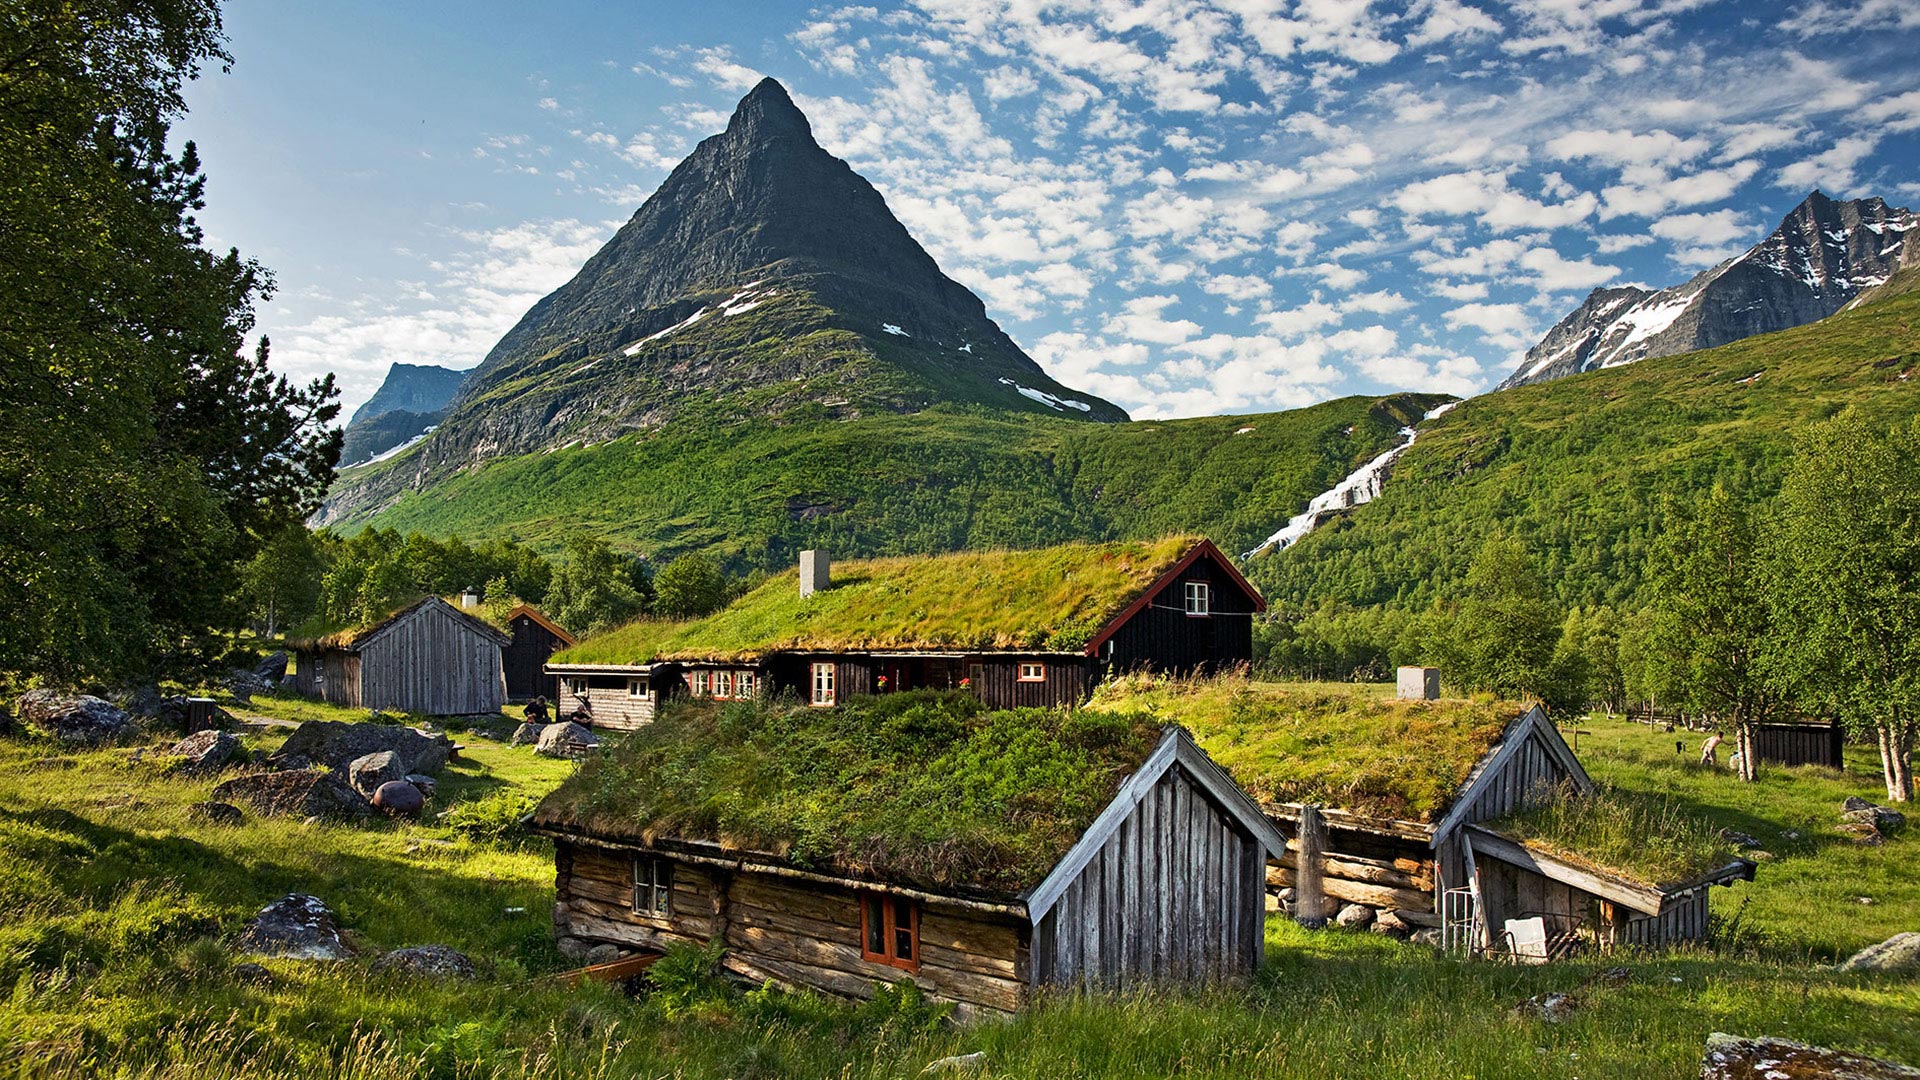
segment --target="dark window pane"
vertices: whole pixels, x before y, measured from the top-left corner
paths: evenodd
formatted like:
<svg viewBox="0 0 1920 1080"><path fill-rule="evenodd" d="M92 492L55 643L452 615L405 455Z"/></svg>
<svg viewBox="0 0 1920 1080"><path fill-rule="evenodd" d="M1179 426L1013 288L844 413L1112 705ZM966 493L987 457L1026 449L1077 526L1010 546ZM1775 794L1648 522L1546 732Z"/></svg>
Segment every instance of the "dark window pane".
<svg viewBox="0 0 1920 1080"><path fill-rule="evenodd" d="M866 922L866 948L869 953L884 955L886 951L886 938L883 901L878 896L869 896L863 899Z"/></svg>

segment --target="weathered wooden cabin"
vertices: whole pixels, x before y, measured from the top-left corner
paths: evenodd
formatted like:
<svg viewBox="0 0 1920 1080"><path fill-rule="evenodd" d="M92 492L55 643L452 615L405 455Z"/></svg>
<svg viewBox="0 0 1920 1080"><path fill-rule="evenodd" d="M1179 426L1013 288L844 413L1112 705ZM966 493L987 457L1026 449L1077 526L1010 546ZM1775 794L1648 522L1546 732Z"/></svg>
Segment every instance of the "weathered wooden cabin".
<svg viewBox="0 0 1920 1080"><path fill-rule="evenodd" d="M298 692L344 706L432 715L464 715L497 713L506 701L501 651L510 639L504 631L436 597L426 597L372 624L288 642L296 657L291 686Z"/></svg>
<svg viewBox="0 0 1920 1080"><path fill-rule="evenodd" d="M902 978L966 1014L1013 1013L1042 988L1121 987L1148 981L1204 982L1248 977L1261 961L1264 938L1264 866L1286 843L1269 820L1183 730L1125 722L1094 736L1063 721L1015 730L960 713L902 745L865 737L840 744L831 764L778 771L784 783L752 791L784 809L731 808L744 819L689 826L688 801L743 758L742 737L681 713L630 736L610 759L593 762L538 807L530 826L556 843L555 931L567 952L607 943L635 953L657 952L676 942L725 942L722 966L741 977L859 997ZM1054 776L1061 789L995 790L1008 806L954 812L962 786L983 778L924 765L959 747L990 752L996 739L1020 741L1021 777ZM900 771L919 774L901 785L897 812L846 796L838 777ZM612 806L599 770L665 758L675 760L675 788L648 788L644 765ZM810 744L832 710L800 711L802 729L782 736ZM988 754L983 768L996 769L1014 756Z"/></svg>
<svg viewBox="0 0 1920 1080"><path fill-rule="evenodd" d="M546 663L555 652L575 644L575 638L537 608L521 603L513 608L504 619L511 641L501 649L507 699L511 702L524 702L541 695L552 701L558 700L557 678L545 672Z"/></svg>
<svg viewBox="0 0 1920 1080"><path fill-rule="evenodd" d="M1464 951L1507 951L1507 921L1542 920L1539 928L1556 948L1578 941L1601 948L1698 940L1706 933L1707 888L1753 877L1754 864L1732 857L1675 882L1642 881L1629 870L1559 855L1510 834L1509 821L1552 800L1594 790L1592 782L1543 709L1454 700L1393 701L1356 695L1331 705L1326 691L1296 692L1247 684L1235 693L1204 685L1149 690L1156 707L1187 722L1214 758L1226 764L1294 840L1268 874L1272 887L1314 890L1309 915L1331 916L1343 904L1361 904L1417 927L1443 929L1448 945ZM1124 696L1102 707L1128 708Z"/></svg>
<svg viewBox="0 0 1920 1080"><path fill-rule="evenodd" d="M651 720L662 698L679 693L723 699L789 692L816 706L829 706L849 696L929 688L966 688L994 707L1071 705L1084 701L1110 672L1146 669L1174 673L1217 671L1248 663L1252 656L1252 620L1266 602L1216 546L1204 539L1169 538L1159 541L1068 545L1031 551L982 552L850 562L830 570L823 553L803 552L803 569L775 577L709 618L681 623L646 620L555 653L546 670L558 678L561 715L585 703L598 726L627 730Z"/></svg>
<svg viewBox="0 0 1920 1080"><path fill-rule="evenodd" d="M1840 723L1782 722L1755 724L1752 740L1759 761L1787 766L1818 765L1839 769L1844 768L1845 729Z"/></svg>

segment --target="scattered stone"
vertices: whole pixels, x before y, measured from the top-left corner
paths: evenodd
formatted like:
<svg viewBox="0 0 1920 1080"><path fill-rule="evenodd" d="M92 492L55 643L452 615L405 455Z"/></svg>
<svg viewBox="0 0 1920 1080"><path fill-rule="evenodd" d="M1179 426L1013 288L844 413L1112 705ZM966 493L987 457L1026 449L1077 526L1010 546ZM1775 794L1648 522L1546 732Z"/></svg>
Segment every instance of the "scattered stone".
<svg viewBox="0 0 1920 1080"><path fill-rule="evenodd" d="M1749 834L1728 828L1721 828L1718 834L1720 840L1737 849L1749 849L1761 847L1761 841Z"/></svg>
<svg viewBox="0 0 1920 1080"><path fill-rule="evenodd" d="M610 943L598 943L587 949L582 958L585 965L590 966L613 962L622 958L624 954L622 949L618 946Z"/></svg>
<svg viewBox="0 0 1920 1080"><path fill-rule="evenodd" d="M1885 836L1870 823L1859 822L1842 825L1840 831L1855 843L1862 846L1876 847L1885 844Z"/></svg>
<svg viewBox="0 0 1920 1080"><path fill-rule="evenodd" d="M564 934L556 938L556 948L562 955L574 960L583 961L585 957L592 947L591 943L579 937Z"/></svg>
<svg viewBox="0 0 1920 1080"><path fill-rule="evenodd" d="M1801 838L1801 833L1796 830L1787 830L1782 833L1783 838L1790 841L1795 841Z"/></svg>
<svg viewBox="0 0 1920 1080"><path fill-rule="evenodd" d="M346 780L352 788L369 799L384 784L402 779L408 774L402 767L397 755L390 751L378 751L357 757L347 765L344 771Z"/></svg>
<svg viewBox="0 0 1920 1080"><path fill-rule="evenodd" d="M1350 903L1343 906L1335 916L1334 921L1343 928L1353 930L1363 930L1372 925L1376 919L1374 909L1368 906L1356 903Z"/></svg>
<svg viewBox="0 0 1920 1080"><path fill-rule="evenodd" d="M190 804L188 808L189 817L212 824L225 825L237 824L243 820L244 815L240 808L230 803L209 800Z"/></svg>
<svg viewBox="0 0 1920 1080"><path fill-rule="evenodd" d="M1876 902L1872 896L1857 896L1855 899L1857 903L1863 906L1871 906Z"/></svg>
<svg viewBox="0 0 1920 1080"><path fill-rule="evenodd" d="M131 716L140 719L161 718L169 700L161 695L157 685L148 683L108 694L108 699Z"/></svg>
<svg viewBox="0 0 1920 1080"><path fill-rule="evenodd" d="M1443 938L1441 929L1430 927L1417 930L1408 938L1411 944L1429 946L1437 949L1443 947Z"/></svg>
<svg viewBox="0 0 1920 1080"><path fill-rule="evenodd" d="M1920 932L1902 932L1884 941L1861 950L1840 965L1842 972L1889 972L1920 971Z"/></svg>
<svg viewBox="0 0 1920 1080"><path fill-rule="evenodd" d="M310 960L342 960L350 956L352 951L341 935L334 913L318 898L305 894L291 893L265 906L244 928L235 944L237 950L248 954Z"/></svg>
<svg viewBox="0 0 1920 1080"><path fill-rule="evenodd" d="M987 1054L983 1051L976 1051L968 1054L949 1056L932 1061L922 1070L922 1074L945 1073L970 1074L979 1072L985 1068Z"/></svg>
<svg viewBox="0 0 1920 1080"><path fill-rule="evenodd" d="M581 758L600 745L600 740L590 730L579 724L570 721L547 726L541 733L535 751L543 756Z"/></svg>
<svg viewBox="0 0 1920 1080"><path fill-rule="evenodd" d="M364 722L311 721L301 725L284 743L277 757L301 757L333 769L342 769L358 758L381 751L393 752L400 766L399 777L412 773L437 774L447 761L453 744L443 736L431 738L404 726Z"/></svg>
<svg viewBox="0 0 1920 1080"><path fill-rule="evenodd" d="M1843 802L1842 808L1843 812L1853 812L1872 809L1876 804L1857 796L1849 796Z"/></svg>
<svg viewBox="0 0 1920 1080"><path fill-rule="evenodd" d="M373 965L373 971L425 977L470 979L476 975L472 960L462 953L445 945L424 945L393 950L380 957Z"/></svg>
<svg viewBox="0 0 1920 1080"><path fill-rule="evenodd" d="M1903 813L1878 805L1843 813L1843 820L1850 824L1869 824L1877 831L1884 835L1896 832L1904 827L1906 820Z"/></svg>
<svg viewBox="0 0 1920 1080"><path fill-rule="evenodd" d="M510 739L510 744L516 746L537 744L543 731L548 725L529 722L522 722L514 731Z"/></svg>
<svg viewBox="0 0 1920 1080"><path fill-rule="evenodd" d="M418 789L423 799L432 800L437 788L437 782L433 777L416 773L407 775L404 779Z"/></svg>
<svg viewBox="0 0 1920 1080"><path fill-rule="evenodd" d="M1575 995L1558 992L1549 992L1526 999L1517 1005L1515 1011L1521 1017L1541 1020L1550 1023L1558 1023L1568 1018L1580 1005L1580 1001Z"/></svg>
<svg viewBox="0 0 1920 1080"><path fill-rule="evenodd" d="M414 817L420 813L425 801L419 789L407 781L399 780L383 783L377 788L371 801L372 806L394 816Z"/></svg>
<svg viewBox="0 0 1920 1080"><path fill-rule="evenodd" d="M1884 1059L1869 1058L1771 1037L1743 1037L1717 1032L1708 1035L1699 1076L1704 1080L1751 1080L1764 1077L1795 1078L1799 1080L1913 1080L1920 1077L1920 1070Z"/></svg>
<svg viewBox="0 0 1920 1080"><path fill-rule="evenodd" d="M371 808L368 801L334 774L315 770L299 770L250 774L225 781L214 788L212 794L215 800L247 804L263 815L314 818L322 820L355 821L370 817Z"/></svg>
<svg viewBox="0 0 1920 1080"><path fill-rule="evenodd" d="M209 729L191 734L178 742L168 751L169 755L180 759L176 767L179 771L190 774L209 774L217 772L226 765L240 747L239 738L226 732Z"/></svg>
<svg viewBox="0 0 1920 1080"><path fill-rule="evenodd" d="M18 705L19 718L31 727L65 744L90 746L119 740L134 733L134 722L126 712L101 698L90 695L71 695L43 689L28 692L20 698Z"/></svg>
<svg viewBox="0 0 1920 1080"><path fill-rule="evenodd" d="M271 688L266 679L248 669L235 668L231 670L223 682L236 700L243 704L250 704L253 695L267 692Z"/></svg>
<svg viewBox="0 0 1920 1080"><path fill-rule="evenodd" d="M288 654L283 650L276 650L265 657L253 668L253 673L269 684L276 684L284 680L289 664Z"/></svg>
<svg viewBox="0 0 1920 1080"><path fill-rule="evenodd" d="M1401 939L1409 938L1414 928L1403 920L1394 910L1378 911L1371 927L1373 932Z"/></svg>
<svg viewBox="0 0 1920 1080"><path fill-rule="evenodd" d="M234 965L230 970L233 977L238 982L255 985L270 985L272 981L272 973L263 965L251 961L247 961Z"/></svg>

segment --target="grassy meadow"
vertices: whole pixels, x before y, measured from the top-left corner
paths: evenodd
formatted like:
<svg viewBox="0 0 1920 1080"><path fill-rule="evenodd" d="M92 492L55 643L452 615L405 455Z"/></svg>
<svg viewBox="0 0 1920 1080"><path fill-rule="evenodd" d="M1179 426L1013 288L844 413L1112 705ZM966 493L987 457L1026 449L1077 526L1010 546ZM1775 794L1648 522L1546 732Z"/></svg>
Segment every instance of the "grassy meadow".
<svg viewBox="0 0 1920 1080"><path fill-rule="evenodd" d="M345 827L253 818L231 828L195 822L186 811L215 781L178 779L126 747L74 753L35 741L0 740L0 1076L279 1077L912 1077L943 1055L985 1051L986 1075L1013 1077L1692 1077L1706 1033L1716 1030L1780 1035L1920 1064L1920 985L1911 977L1841 975L1825 965L1859 947L1920 924L1920 882L1911 834L1876 850L1850 846L1832 828L1841 797L1878 791L1871 750L1855 748L1853 770L1768 770L1757 787L1684 763L1697 752L1697 736L1676 756L1671 735L1597 717L1579 725L1580 755L1596 777L1626 790L1665 793L1693 813L1756 835L1767 850L1757 882L1715 892L1716 911L1737 921L1717 948L1590 959L1541 969L1453 961L1371 934L1302 931L1283 920L1270 921L1268 961L1251 986L1050 999L1013 1021L955 1028L908 992L863 1005L715 982L692 954L663 961L657 987L633 998L612 987L569 988L545 977L571 966L550 945L551 858L544 846L434 822ZM335 908L366 958L337 964L269 960L270 984L236 979L222 943L261 905L292 890L315 893ZM463 757L444 772L436 807L481 825L557 785L574 768L467 732ZM482 975L467 983L374 976L367 960L388 948L447 943L474 956ZM1577 991L1583 1004L1557 1025L1515 1014L1515 1003L1545 991ZM251 712L294 718L350 718L350 712L263 698ZM257 751L282 737L272 730L247 737ZM1630 972L1622 983L1595 977L1616 964Z"/></svg>

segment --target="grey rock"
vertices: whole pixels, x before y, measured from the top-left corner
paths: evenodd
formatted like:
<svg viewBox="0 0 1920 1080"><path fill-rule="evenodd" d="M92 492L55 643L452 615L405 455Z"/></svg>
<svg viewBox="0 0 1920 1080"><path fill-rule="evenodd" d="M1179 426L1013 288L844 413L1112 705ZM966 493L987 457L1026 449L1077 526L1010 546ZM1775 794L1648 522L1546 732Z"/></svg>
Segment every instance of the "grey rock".
<svg viewBox="0 0 1920 1080"><path fill-rule="evenodd" d="M1849 796L1843 801L1842 808L1843 813L1873 809L1877 804L1858 796Z"/></svg>
<svg viewBox="0 0 1920 1080"><path fill-rule="evenodd" d="M340 462L343 466L361 463L428 431L440 422L466 373L436 366L394 363L378 391L356 411L345 428Z"/></svg>
<svg viewBox="0 0 1920 1080"><path fill-rule="evenodd" d="M247 954L311 960L340 960L352 955L352 950L342 936L334 913L318 898L305 894L291 893L265 906L244 928L235 943L236 950Z"/></svg>
<svg viewBox="0 0 1920 1080"><path fill-rule="evenodd" d="M253 673L270 685L278 684L285 677L289 664L289 658L286 650L276 650L262 659L253 669Z"/></svg>
<svg viewBox="0 0 1920 1080"><path fill-rule="evenodd" d="M357 757L348 764L343 772L350 787L369 799L383 784L404 779L407 773L396 754L391 751L378 751Z"/></svg>
<svg viewBox="0 0 1920 1080"><path fill-rule="evenodd" d="M1853 955L1839 966L1842 972L1897 972L1920 971L1920 932L1902 932L1880 943L1868 947Z"/></svg>
<svg viewBox="0 0 1920 1080"><path fill-rule="evenodd" d="M416 773L405 776L405 781L414 786L425 800L433 800L437 788L437 783L434 777Z"/></svg>
<svg viewBox="0 0 1920 1080"><path fill-rule="evenodd" d="M210 729L193 733L177 742L167 753L179 760L176 768L183 773L201 775L214 773L225 767L239 749L240 743L237 737L226 732Z"/></svg>
<svg viewBox="0 0 1920 1080"><path fill-rule="evenodd" d="M1862 809L1847 811L1842 816L1844 822L1851 824L1862 824L1869 825L1883 835L1890 835L1904 828L1906 821L1904 814L1878 805Z"/></svg>
<svg viewBox="0 0 1920 1080"><path fill-rule="evenodd" d="M556 949L565 957L582 962L594 944L584 939L570 935L562 935L556 938Z"/></svg>
<svg viewBox="0 0 1920 1080"><path fill-rule="evenodd" d="M536 745L539 741L541 734L548 725L523 722L514 730L509 742L514 746L529 745Z"/></svg>
<svg viewBox="0 0 1920 1080"><path fill-rule="evenodd" d="M535 751L544 756L578 758L599 747L600 741L592 731L579 724L570 721L547 726L542 732Z"/></svg>
<svg viewBox="0 0 1920 1080"><path fill-rule="evenodd" d="M1343 928L1355 930L1365 929L1371 926L1375 920L1374 908L1353 902L1343 906L1334 917L1334 921Z"/></svg>
<svg viewBox="0 0 1920 1080"><path fill-rule="evenodd" d="M394 816L416 817L423 809L425 800L418 788L403 779L381 784L375 791L371 802L374 807Z"/></svg>
<svg viewBox="0 0 1920 1080"><path fill-rule="evenodd" d="M1749 834L1728 828L1721 828L1718 833L1719 838L1725 843L1737 849L1750 849L1760 847L1760 841Z"/></svg>
<svg viewBox="0 0 1920 1080"><path fill-rule="evenodd" d="M212 790L214 800L250 805L259 814L348 822L363 820L372 814L369 802L334 774L314 769L249 774L224 781Z"/></svg>
<svg viewBox="0 0 1920 1080"><path fill-rule="evenodd" d="M247 984L264 986L271 984L273 980L271 972L265 966L255 962L248 961L235 964L230 970L235 981Z"/></svg>
<svg viewBox="0 0 1920 1080"><path fill-rule="evenodd" d="M1410 935L1409 940L1412 944L1441 948L1443 944L1443 935L1441 929L1428 927L1417 930Z"/></svg>
<svg viewBox="0 0 1920 1080"><path fill-rule="evenodd" d="M422 977L472 979L475 975L475 968L469 957L450 947L442 945L426 945L396 949L383 955L372 965L375 972L394 973Z"/></svg>
<svg viewBox="0 0 1920 1080"><path fill-rule="evenodd" d="M90 746L113 742L135 734L137 730L130 716L123 710L96 696L63 694L53 690L33 690L22 696L18 704L19 717L30 727L67 745Z"/></svg>
<svg viewBox="0 0 1920 1080"><path fill-rule="evenodd" d="M1582 1001L1575 995L1558 992L1549 992L1529 998L1519 1003L1515 1009L1516 1014L1524 1018L1538 1019L1550 1023L1558 1023L1568 1018L1580 1007Z"/></svg>
<svg viewBox="0 0 1920 1080"><path fill-rule="evenodd" d="M235 668L231 670L223 682L235 699L243 704L249 704L253 695L267 692L271 687L266 680L251 670Z"/></svg>
<svg viewBox="0 0 1920 1080"><path fill-rule="evenodd" d="M1920 1077L1920 1069L1883 1059L1868 1058L1772 1037L1743 1037L1717 1032L1708 1035L1699 1074L1701 1080L1756 1080L1761 1077L1797 1080L1915 1080Z"/></svg>
<svg viewBox="0 0 1920 1080"><path fill-rule="evenodd" d="M428 737L408 727L389 724L311 721L302 725L286 740L276 757L301 757L333 769L342 769L358 758L381 751L393 752L400 767L399 777L411 773L437 774L447 761L453 749L451 741L444 737Z"/></svg>
<svg viewBox="0 0 1920 1080"><path fill-rule="evenodd" d="M153 684L143 684L108 695L109 700L133 717L141 719L150 719L160 717L168 699L161 695L157 686Z"/></svg>
<svg viewBox="0 0 1920 1080"><path fill-rule="evenodd" d="M584 965L591 966L612 962L621 959L625 952L619 946L608 943L600 943L592 946L585 952L582 958Z"/></svg>
<svg viewBox="0 0 1920 1080"><path fill-rule="evenodd" d="M1852 822L1841 825L1840 831L1857 845L1872 847L1882 846L1886 841L1886 837L1870 822Z"/></svg>
<svg viewBox="0 0 1920 1080"><path fill-rule="evenodd" d="M240 808L229 803L209 800L190 804L188 808L189 816L208 823L226 825L237 824L243 820L244 815Z"/></svg>
<svg viewBox="0 0 1920 1080"><path fill-rule="evenodd" d="M1400 939L1406 939L1413 933L1415 928L1406 922L1395 912L1391 910L1378 911L1370 928L1373 932Z"/></svg>

